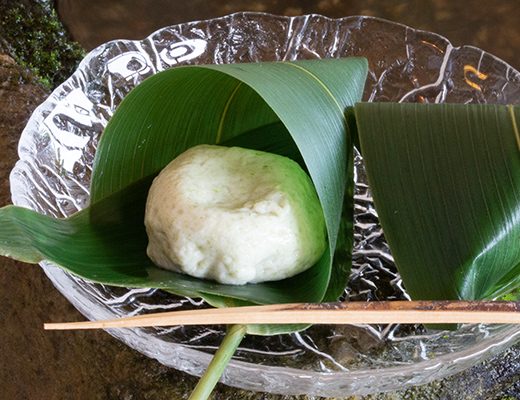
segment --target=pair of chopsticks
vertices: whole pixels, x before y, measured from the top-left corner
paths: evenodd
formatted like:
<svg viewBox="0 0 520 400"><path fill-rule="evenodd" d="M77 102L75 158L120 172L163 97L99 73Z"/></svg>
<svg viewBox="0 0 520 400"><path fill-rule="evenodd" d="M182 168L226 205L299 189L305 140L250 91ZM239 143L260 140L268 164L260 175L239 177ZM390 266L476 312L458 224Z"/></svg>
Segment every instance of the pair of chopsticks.
<svg viewBox="0 0 520 400"><path fill-rule="evenodd" d="M229 308L218 308L157 313L109 320L65 323L46 323L43 329L52 330L93 329L187 325L250 324L406 324L483 323L513 324L520 323L520 302L510 301L386 301L382 302L352 302L283 304Z"/></svg>

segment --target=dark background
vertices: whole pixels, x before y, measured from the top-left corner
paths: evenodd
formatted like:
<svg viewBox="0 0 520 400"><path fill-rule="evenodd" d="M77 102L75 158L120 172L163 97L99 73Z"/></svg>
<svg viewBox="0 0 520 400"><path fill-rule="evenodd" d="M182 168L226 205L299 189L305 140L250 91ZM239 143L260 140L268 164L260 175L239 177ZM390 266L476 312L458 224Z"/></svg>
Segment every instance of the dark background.
<svg viewBox="0 0 520 400"><path fill-rule="evenodd" d="M154 31L168 25L223 16L234 12L245 11L256 11L288 16L308 14L319 14L334 18L356 15L368 15L386 19L407 25L413 28L425 30L441 34L451 41L453 45L473 45L489 52L509 63L515 68L520 69L520 30L519 26L520 6L518 2L513 0L498 0L492 1L470 0L459 1L447 0L387 0L383 1L367 0L225 0L218 1L198 0L185 1L170 0L56 0L57 10L62 20L71 32L75 40L89 50L110 39L142 39Z"/></svg>

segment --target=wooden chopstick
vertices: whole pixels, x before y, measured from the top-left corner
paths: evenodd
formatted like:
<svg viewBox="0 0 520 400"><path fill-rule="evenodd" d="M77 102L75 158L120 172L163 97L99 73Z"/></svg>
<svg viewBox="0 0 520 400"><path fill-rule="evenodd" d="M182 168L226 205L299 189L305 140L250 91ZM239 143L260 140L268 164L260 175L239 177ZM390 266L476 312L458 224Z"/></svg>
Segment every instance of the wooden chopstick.
<svg viewBox="0 0 520 400"><path fill-rule="evenodd" d="M474 323L509 323L513 324L520 323L520 302L508 301L387 301L383 302L355 302L283 304L230 308L217 308L156 313L110 320L63 323L46 323L43 329L50 330L95 329L164 326L187 325L246 324L391 324L399 323L404 324Z"/></svg>

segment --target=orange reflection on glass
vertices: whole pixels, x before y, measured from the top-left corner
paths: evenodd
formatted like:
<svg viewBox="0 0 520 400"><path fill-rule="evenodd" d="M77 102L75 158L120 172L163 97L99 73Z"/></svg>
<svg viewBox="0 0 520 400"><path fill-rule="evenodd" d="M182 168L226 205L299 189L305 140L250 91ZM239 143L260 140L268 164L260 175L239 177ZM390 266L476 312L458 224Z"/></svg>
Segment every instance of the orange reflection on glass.
<svg viewBox="0 0 520 400"><path fill-rule="evenodd" d="M440 48L434 44L423 40L422 39L421 43L432 46L433 47L439 51L439 52L444 53L444 51Z"/></svg>
<svg viewBox="0 0 520 400"><path fill-rule="evenodd" d="M471 73L475 75L477 79L483 80L487 79L487 75L479 71L475 68L474 67L469 65L465 65L464 68L464 78L467 84L473 88L482 91L482 87L469 79L468 74Z"/></svg>

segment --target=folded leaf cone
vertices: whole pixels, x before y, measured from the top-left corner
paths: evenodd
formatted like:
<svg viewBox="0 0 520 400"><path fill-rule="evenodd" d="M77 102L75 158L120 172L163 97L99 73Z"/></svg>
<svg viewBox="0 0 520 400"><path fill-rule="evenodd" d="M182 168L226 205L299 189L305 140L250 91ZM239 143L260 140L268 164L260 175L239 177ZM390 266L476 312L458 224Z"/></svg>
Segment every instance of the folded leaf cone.
<svg viewBox="0 0 520 400"><path fill-rule="evenodd" d="M211 304L222 307L256 304L334 301L341 295L348 281L353 236L352 215L353 205L352 154L353 104L361 100L367 71L366 59L345 59L268 63L179 67L161 72L144 81L127 95L110 120L99 142L93 167L90 207L66 219L55 219L13 206L0 210L0 253L29 262L50 261L85 279L110 285L129 287L158 287L179 295L204 298ZM147 237L144 228L144 206L148 189L154 176L175 157L190 147L203 143L240 146L269 151L292 157L307 170L315 186L325 215L329 246L321 260L310 269L294 277L281 281L241 286L224 285L157 268L146 256ZM298 330L303 326L263 326L248 326L249 333L268 334Z"/></svg>

